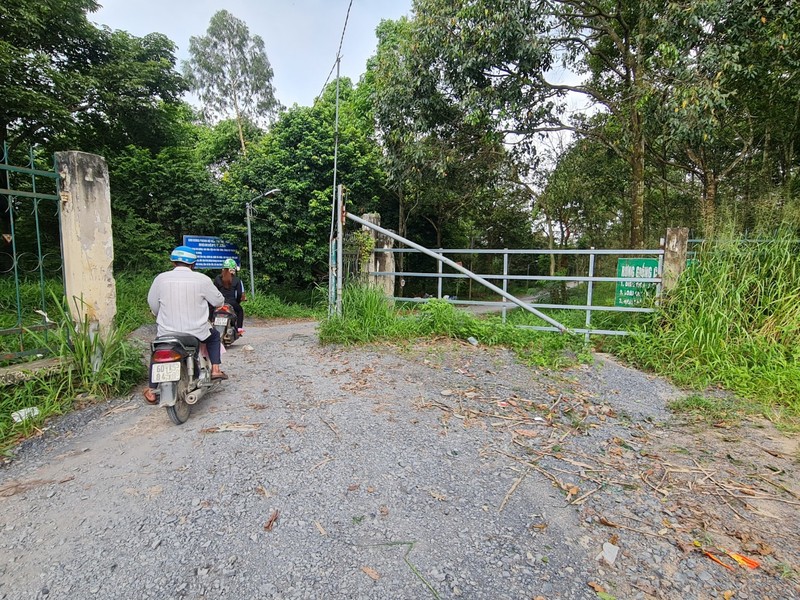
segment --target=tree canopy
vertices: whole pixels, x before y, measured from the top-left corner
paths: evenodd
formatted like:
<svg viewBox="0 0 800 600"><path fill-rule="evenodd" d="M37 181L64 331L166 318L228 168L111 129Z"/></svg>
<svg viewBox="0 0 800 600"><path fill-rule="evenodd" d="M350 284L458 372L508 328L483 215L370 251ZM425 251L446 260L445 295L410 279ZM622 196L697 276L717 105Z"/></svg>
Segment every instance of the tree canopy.
<svg viewBox="0 0 800 600"><path fill-rule="evenodd" d="M184 72L193 90L198 93L206 118L215 119L232 115L238 125L242 152L247 153L243 129L245 120L263 121L272 115L278 106L272 83L273 71L266 53L263 39L257 35L251 35L246 24L225 10L219 10L211 20L205 36L191 36L189 48L191 58L183 63Z"/></svg>

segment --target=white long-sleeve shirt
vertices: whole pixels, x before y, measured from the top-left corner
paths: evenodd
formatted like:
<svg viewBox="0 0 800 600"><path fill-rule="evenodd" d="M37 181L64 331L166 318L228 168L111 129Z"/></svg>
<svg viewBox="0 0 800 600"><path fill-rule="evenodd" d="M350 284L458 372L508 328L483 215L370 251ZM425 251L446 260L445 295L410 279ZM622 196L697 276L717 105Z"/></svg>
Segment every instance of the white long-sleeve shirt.
<svg viewBox="0 0 800 600"><path fill-rule="evenodd" d="M206 339L210 332L208 303L217 308L224 303L224 298L208 276L195 272L187 267L179 266L170 271L161 273L154 279L148 294L148 304L156 319L158 335L181 334L190 334L202 340Z"/></svg>

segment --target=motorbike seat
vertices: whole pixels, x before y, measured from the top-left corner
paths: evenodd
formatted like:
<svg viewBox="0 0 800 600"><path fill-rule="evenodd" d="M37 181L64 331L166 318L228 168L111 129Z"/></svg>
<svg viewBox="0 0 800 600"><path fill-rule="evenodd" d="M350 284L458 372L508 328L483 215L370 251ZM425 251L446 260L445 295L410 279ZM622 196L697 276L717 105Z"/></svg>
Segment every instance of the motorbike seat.
<svg viewBox="0 0 800 600"><path fill-rule="evenodd" d="M182 346L188 350L192 350L196 351L199 347L201 343L199 339L194 336L186 334L176 334L174 335L168 335L159 337L154 340L153 345L154 347L162 344L174 343L174 341L179 342Z"/></svg>

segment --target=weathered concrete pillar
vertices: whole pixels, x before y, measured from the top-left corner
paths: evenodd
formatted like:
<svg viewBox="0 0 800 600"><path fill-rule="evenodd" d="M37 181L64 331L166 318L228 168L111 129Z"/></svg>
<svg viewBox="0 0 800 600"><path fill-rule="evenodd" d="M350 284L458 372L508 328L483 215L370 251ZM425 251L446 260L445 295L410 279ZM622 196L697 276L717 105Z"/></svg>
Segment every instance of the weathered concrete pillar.
<svg viewBox="0 0 800 600"><path fill-rule="evenodd" d="M372 252L377 266L377 271L388 272L395 272L395 255L391 252ZM383 290L385 295L389 298L394 297L395 283L395 274L379 276L376 279L376 285ZM382 234L378 233L376 237L376 248L393 248L394 244L394 239Z"/></svg>
<svg viewBox="0 0 800 600"><path fill-rule="evenodd" d="M367 271L373 271L393 272L395 269L395 261L394 254L389 252L373 252L368 260L365 269ZM395 275L385 275L381 276L371 276L364 278L367 283L383 290L386 296L390 298L394 296L395 282ZM394 244L394 240L367 227L362 225L362 230L369 234L374 243L373 248L392 248ZM380 213L364 213L361 218L380 227Z"/></svg>
<svg viewBox="0 0 800 600"><path fill-rule="evenodd" d="M102 337L109 332L116 312L116 289L113 274L113 246L108 169L104 158L96 155L74 151L56 153L56 167L60 176L62 250L64 269L65 292L73 318L80 323L87 316L92 326Z"/></svg>
<svg viewBox="0 0 800 600"><path fill-rule="evenodd" d="M664 243L664 257L662 287L665 292L671 290L676 284L680 275L686 267L686 263L688 240L688 228L668 228Z"/></svg>
<svg viewBox="0 0 800 600"><path fill-rule="evenodd" d="M367 260L359 263L359 268L362 269L360 276L361 281L369 285L376 285L376 277L368 275L365 273L377 271L377 257L375 252L372 252ZM380 227L380 213L366 213L361 215L362 219ZM377 235L376 231L362 224L361 230L371 238L373 243L373 248L377 247L376 240Z"/></svg>

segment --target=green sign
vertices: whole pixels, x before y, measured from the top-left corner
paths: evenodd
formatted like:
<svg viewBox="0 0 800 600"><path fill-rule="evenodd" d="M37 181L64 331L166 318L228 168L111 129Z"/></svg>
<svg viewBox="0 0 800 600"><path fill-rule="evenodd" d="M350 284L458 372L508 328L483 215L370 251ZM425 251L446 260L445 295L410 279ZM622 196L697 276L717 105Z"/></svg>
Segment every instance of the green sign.
<svg viewBox="0 0 800 600"><path fill-rule="evenodd" d="M616 283L615 306L627 306L638 307L644 305L647 299L654 295L656 287L656 283L651 282L621 281ZM632 278L653 278L658 277L658 259L618 259L617 277Z"/></svg>

